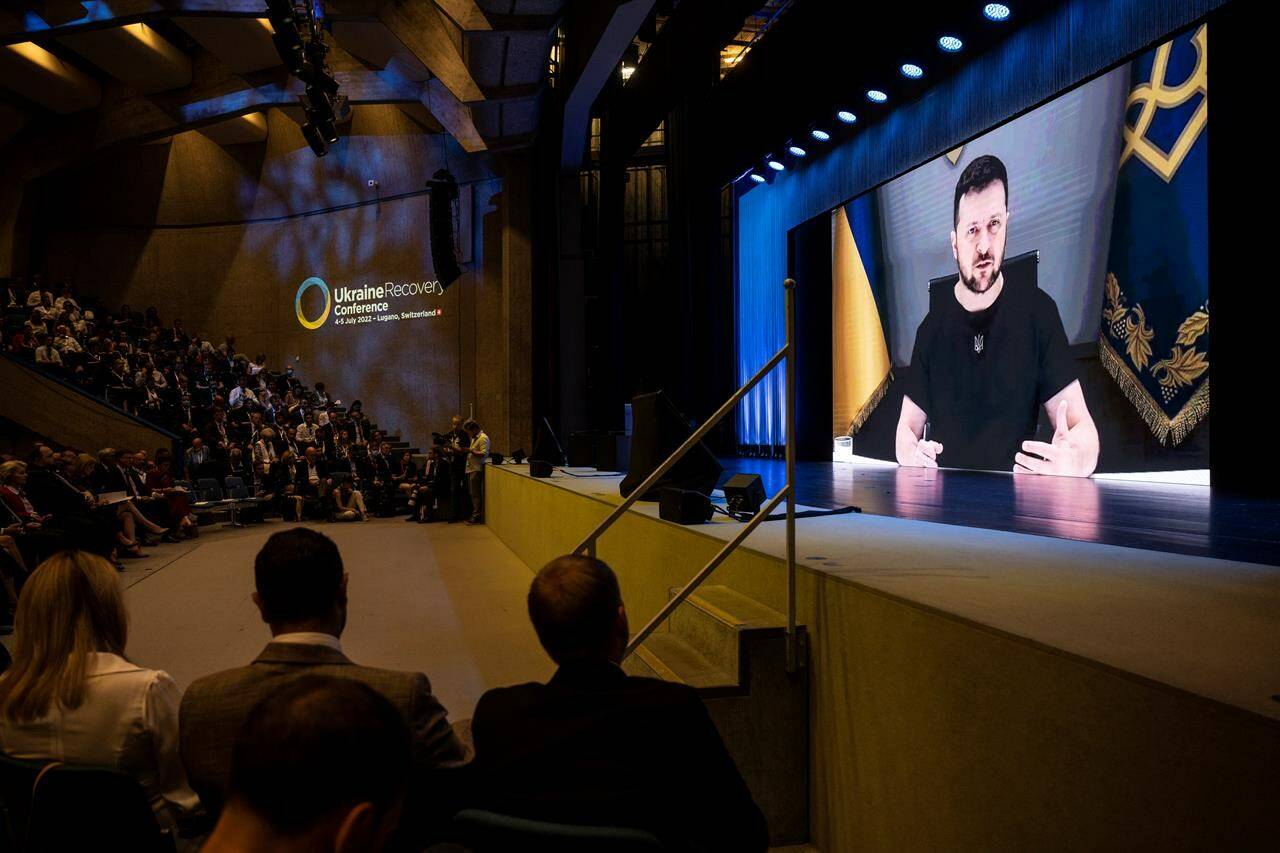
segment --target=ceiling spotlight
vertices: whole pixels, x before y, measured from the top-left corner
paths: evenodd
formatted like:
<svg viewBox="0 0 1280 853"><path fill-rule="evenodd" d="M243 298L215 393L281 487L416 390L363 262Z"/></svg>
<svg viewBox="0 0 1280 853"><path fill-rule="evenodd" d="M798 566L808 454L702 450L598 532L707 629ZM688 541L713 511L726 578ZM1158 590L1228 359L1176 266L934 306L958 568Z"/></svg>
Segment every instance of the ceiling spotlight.
<svg viewBox="0 0 1280 853"><path fill-rule="evenodd" d="M799 157L803 157L807 155L807 151L803 148L794 144L788 145L788 151L794 156Z"/></svg>
<svg viewBox="0 0 1280 853"><path fill-rule="evenodd" d="M867 99L875 103L885 103L888 99L888 95L883 91L875 89L871 89L866 92Z"/></svg>
<svg viewBox="0 0 1280 853"><path fill-rule="evenodd" d="M830 134L824 130L815 127L810 130L810 136L816 140L824 142L830 140Z"/></svg>
<svg viewBox="0 0 1280 853"><path fill-rule="evenodd" d="M314 124L308 123L302 126L302 135L315 155L319 157L325 156L328 152L328 147L319 129Z"/></svg>
<svg viewBox="0 0 1280 853"><path fill-rule="evenodd" d="M780 161L771 157L766 161L769 168L779 172L785 170L785 165Z"/></svg>
<svg viewBox="0 0 1280 853"><path fill-rule="evenodd" d="M938 39L938 44L941 49L947 52L959 52L963 47L963 42L957 37L950 35L944 35Z"/></svg>
<svg viewBox="0 0 1280 853"><path fill-rule="evenodd" d="M983 13L989 20L1000 22L1004 21L1009 18L1011 14L1011 10L1009 6L1001 3L989 3L984 6Z"/></svg>
<svg viewBox="0 0 1280 853"><path fill-rule="evenodd" d="M900 69L901 73L906 77L912 79L918 79L924 76L924 71L921 66L911 63L904 63Z"/></svg>
<svg viewBox="0 0 1280 853"><path fill-rule="evenodd" d="M765 183L767 179L757 171L752 170L749 175L751 180L756 183Z"/></svg>
<svg viewBox="0 0 1280 853"><path fill-rule="evenodd" d="M856 122L857 118L855 114L847 110L840 110L837 114L837 118L842 122L846 124L852 124Z"/></svg>

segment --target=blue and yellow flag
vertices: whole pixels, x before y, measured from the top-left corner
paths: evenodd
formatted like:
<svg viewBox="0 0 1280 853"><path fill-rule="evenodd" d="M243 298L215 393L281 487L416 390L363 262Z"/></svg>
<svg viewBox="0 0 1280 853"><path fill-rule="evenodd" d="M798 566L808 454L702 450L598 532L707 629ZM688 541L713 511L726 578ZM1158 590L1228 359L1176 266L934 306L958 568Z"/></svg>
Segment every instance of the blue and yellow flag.
<svg viewBox="0 0 1280 853"><path fill-rule="evenodd" d="M1203 25L1154 49L1131 63L1131 89L1127 99L1099 346L1101 361L1162 444L1179 444L1209 411L1208 170L1207 27Z"/></svg>
<svg viewBox="0 0 1280 853"><path fill-rule="evenodd" d="M890 358L886 339L882 292L884 286L880 260L874 191L836 209L832 216L833 342L833 436L855 435L884 396L892 379Z"/></svg>

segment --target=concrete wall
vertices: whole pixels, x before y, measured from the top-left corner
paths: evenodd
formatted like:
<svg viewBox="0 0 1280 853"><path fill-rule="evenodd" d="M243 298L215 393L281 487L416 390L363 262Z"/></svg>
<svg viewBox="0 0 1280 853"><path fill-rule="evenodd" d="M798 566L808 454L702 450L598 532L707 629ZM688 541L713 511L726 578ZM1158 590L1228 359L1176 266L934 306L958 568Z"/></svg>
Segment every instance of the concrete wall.
<svg viewBox="0 0 1280 853"><path fill-rule="evenodd" d="M9 358L0 358L0 416L23 426L32 432L55 442L92 453L106 447L144 449L153 454L158 447L172 447L170 437L87 395L79 393Z"/></svg>
<svg viewBox="0 0 1280 853"><path fill-rule="evenodd" d="M304 382L324 381L343 402L363 398L379 423L422 445L456 413L474 414L485 423L497 449L506 450L528 440L529 400L513 392L510 364L528 364L528 253L503 249L522 240L507 229L527 225L528 211L510 211L497 166L489 155L466 155L442 135L428 135L397 107L358 106L341 142L324 158L316 158L302 141L296 121L280 109L268 111L268 139L262 143L223 147L194 130L159 143L113 152L28 185L27 196L36 195L30 271L42 270L54 281L64 277L111 308L157 306L163 318L182 317L188 328L215 339L234 333L242 353L266 353L274 366L293 363ZM437 168L450 168L461 184L456 240L465 264L463 277L442 295L393 301L392 311L436 309L441 316L353 326L337 325L333 313L323 327L308 331L296 319L294 298L302 281L316 275L335 288L435 280L428 239L426 182ZM304 313L314 320L322 309L319 289L304 295Z"/></svg>
<svg viewBox="0 0 1280 853"><path fill-rule="evenodd" d="M1280 783L1273 769L1280 763L1280 726L1274 721L1153 682L802 566L798 572L797 611L811 638L810 809L812 841L821 851L901 851L1258 850L1269 849L1280 830ZM533 569L568 551L617 504L616 492L596 499L530 479L517 467L487 469L486 524ZM598 555L616 569L632 626L640 626L666 602L669 587L681 585L723 545L723 541L631 511L598 542ZM785 612L785 566L773 556L742 548L725 562L711 580Z"/></svg>

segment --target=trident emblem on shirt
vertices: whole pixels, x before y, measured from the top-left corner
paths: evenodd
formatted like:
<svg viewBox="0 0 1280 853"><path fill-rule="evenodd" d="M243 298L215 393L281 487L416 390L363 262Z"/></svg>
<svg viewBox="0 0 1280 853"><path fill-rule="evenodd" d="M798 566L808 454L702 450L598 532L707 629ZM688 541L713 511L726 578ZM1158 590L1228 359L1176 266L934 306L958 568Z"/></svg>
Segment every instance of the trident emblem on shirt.
<svg viewBox="0 0 1280 853"><path fill-rule="evenodd" d="M980 356L984 349L984 334L975 334L973 340L973 347L975 354Z"/></svg>

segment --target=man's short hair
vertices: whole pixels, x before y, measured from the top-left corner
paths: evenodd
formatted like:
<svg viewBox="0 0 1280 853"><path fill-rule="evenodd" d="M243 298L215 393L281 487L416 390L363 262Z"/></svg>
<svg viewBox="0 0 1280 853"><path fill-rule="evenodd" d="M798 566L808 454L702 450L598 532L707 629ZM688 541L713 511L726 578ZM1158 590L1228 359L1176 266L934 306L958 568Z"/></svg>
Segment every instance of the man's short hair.
<svg viewBox="0 0 1280 853"><path fill-rule="evenodd" d="M618 608L622 602L617 577L607 564L595 558L578 555L566 555L554 559L539 571L532 584L528 596L529 615L541 644L556 663L579 659L597 658L605 652L613 633Z"/></svg>
<svg viewBox="0 0 1280 853"><path fill-rule="evenodd" d="M467 419L462 425L463 429L468 431L473 430L479 430L480 426L476 420L472 419Z"/></svg>
<svg viewBox="0 0 1280 853"><path fill-rule="evenodd" d="M340 554L334 542L322 533L301 526L273 534L258 553L255 562L255 581L264 617L269 624L303 621L325 617L331 613L341 584L344 569Z"/></svg>
<svg viewBox="0 0 1280 853"><path fill-rule="evenodd" d="M953 226L958 225L958 209L961 198L969 192L979 192L998 180L1004 189L1006 208L1008 204L1008 180L1006 167L1001 160L993 155L981 155L972 161L962 172L956 185L953 212Z"/></svg>
<svg viewBox="0 0 1280 853"><path fill-rule="evenodd" d="M293 679L261 700L249 714L232 751L229 799L240 802L282 836L298 835L338 809L369 801L381 815L388 812L407 788L411 767L411 740L405 721L389 700L362 682L344 678L308 675Z"/></svg>

